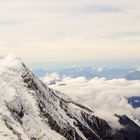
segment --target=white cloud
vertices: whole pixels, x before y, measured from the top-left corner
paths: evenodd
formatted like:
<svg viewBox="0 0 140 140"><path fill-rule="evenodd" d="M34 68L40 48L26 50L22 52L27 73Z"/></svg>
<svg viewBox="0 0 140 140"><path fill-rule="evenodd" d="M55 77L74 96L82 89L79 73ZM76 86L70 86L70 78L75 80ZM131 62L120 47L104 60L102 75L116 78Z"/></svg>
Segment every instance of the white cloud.
<svg viewBox="0 0 140 140"><path fill-rule="evenodd" d="M112 127L119 128L121 127L118 122L116 117L114 117L114 114L125 115L129 116L133 120L140 125L138 121L140 116L140 108L135 109L129 104L128 103L127 98L131 97L132 96L140 96L140 81L128 81L124 79L119 79L107 80L103 78L94 78L90 80L88 80L84 77L73 78L69 77L65 77L60 80L63 80L56 83L58 84L54 85L50 85L50 87L58 90L67 94L76 101L82 104L83 105L87 106L92 109L93 109L95 115L99 116L104 119L108 121L111 125ZM49 80L49 75L47 75L46 79L48 78Z"/></svg>
<svg viewBox="0 0 140 140"><path fill-rule="evenodd" d="M48 84L53 81L57 81L61 80L60 76L56 73L53 73L49 74L47 73L44 77L43 76L41 80L47 84Z"/></svg>

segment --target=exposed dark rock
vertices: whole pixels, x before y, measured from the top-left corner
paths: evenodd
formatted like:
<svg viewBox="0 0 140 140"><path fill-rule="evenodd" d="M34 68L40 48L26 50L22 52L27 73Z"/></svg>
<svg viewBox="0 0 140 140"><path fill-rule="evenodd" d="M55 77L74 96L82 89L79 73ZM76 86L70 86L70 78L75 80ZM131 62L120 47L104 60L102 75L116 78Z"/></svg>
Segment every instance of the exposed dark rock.
<svg viewBox="0 0 140 140"><path fill-rule="evenodd" d="M81 137L85 137L89 140L138 140L138 135L140 138L140 128L132 121L127 117L121 116L119 116L120 122L124 127L122 129L114 131L107 123L107 122L93 115L93 111L82 105L78 104L74 102L70 99L65 98L61 93L53 90L47 87L45 84L38 80L36 81L34 76L29 72L25 73L27 74L23 74L23 77L24 81L29 89L34 90L40 111L41 116L47 118L49 124L51 128L64 137L69 140L80 140L84 139ZM66 120L64 120L63 116L59 110L65 112L65 113L68 118L73 120L73 126ZM76 106L80 109L75 109L70 106L71 103ZM79 129L79 130L83 136L80 136L80 133L75 129ZM55 104L59 102L59 108L58 105ZM75 112L71 112L72 109ZM54 114L50 113L53 112Z"/></svg>
<svg viewBox="0 0 140 140"><path fill-rule="evenodd" d="M119 119L120 124L123 126L121 129L114 130L106 121L94 115L94 111L80 104L76 103L64 94L52 89L47 87L44 83L34 76L31 71L30 72L23 63L23 69L20 76L21 86L23 88L22 93L28 95L23 97L20 93L19 96L14 96L12 101L6 102L5 103L7 107L6 111L11 113L9 116L20 126L26 136L31 140L41 140L46 135L47 137L46 131L47 130L60 137L69 140L127 140L140 140L140 127L134 122L126 116L122 116L116 115ZM18 140L22 140L21 138L21 134L17 132L14 128L11 123L9 123L6 119L2 119L7 127L13 134L17 136ZM32 132L33 127L39 127L39 129L35 128ZM33 102L30 108L30 101ZM28 97L31 97L31 100L28 100ZM31 135L34 130L35 134ZM37 125L32 123L37 122ZM18 92L14 91L18 94L20 90ZM45 126L46 130L44 132ZM41 125L41 127L38 126Z"/></svg>
<svg viewBox="0 0 140 140"><path fill-rule="evenodd" d="M3 120L8 129L15 135L17 136L18 140L24 140L21 138L21 134L14 130L14 129L8 122L6 118L3 118Z"/></svg>
<svg viewBox="0 0 140 140"><path fill-rule="evenodd" d="M128 97L128 102L131 106L132 105L133 108L139 108L140 106L140 96L133 96L129 98Z"/></svg>

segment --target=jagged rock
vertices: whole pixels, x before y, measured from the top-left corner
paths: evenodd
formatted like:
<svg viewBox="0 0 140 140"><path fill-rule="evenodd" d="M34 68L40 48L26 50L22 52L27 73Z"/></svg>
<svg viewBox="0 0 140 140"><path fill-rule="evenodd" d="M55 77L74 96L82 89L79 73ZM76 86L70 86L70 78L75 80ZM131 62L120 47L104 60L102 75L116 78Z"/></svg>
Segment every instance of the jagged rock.
<svg viewBox="0 0 140 140"><path fill-rule="evenodd" d="M1 106L0 114L0 118L10 118L8 122L7 119L0 119L1 127L5 128L1 134L10 134L9 139L13 139L26 140L65 140L63 139L72 140L139 140L140 134L140 127L137 125L130 119L126 116L120 116L116 115L119 119L120 123L123 127L121 129L115 130L109 126L109 124L104 120L94 115L94 111L80 104L76 103L64 94L49 88L32 73L22 62L19 58L12 58L12 61L7 58L4 59L8 59L9 65L2 64L3 68L0 72L0 93L1 97L0 108Z"/></svg>

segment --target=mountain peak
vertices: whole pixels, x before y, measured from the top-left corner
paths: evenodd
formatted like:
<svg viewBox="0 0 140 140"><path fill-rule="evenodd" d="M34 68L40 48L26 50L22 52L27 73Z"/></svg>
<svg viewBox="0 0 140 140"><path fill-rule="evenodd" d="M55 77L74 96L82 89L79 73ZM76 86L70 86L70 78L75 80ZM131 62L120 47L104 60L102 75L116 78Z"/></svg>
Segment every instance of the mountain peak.
<svg viewBox="0 0 140 140"><path fill-rule="evenodd" d="M4 55L0 56L0 73L5 72L7 70L13 70L19 72L20 72L23 66L23 64L21 58L17 56L12 54L7 54L9 55Z"/></svg>
<svg viewBox="0 0 140 140"><path fill-rule="evenodd" d="M104 120L94 115L93 111L82 105L77 103L64 94L58 91L52 89L48 87L33 74L23 63L19 57L12 55L0 56L0 120L0 130L2 130L0 133L0 140L18 140L56 140L54 139L61 140L109 140L139 140L140 134L140 127L136 125L133 121L126 116L115 116L119 118L119 122L123 127L119 130L115 130Z"/></svg>

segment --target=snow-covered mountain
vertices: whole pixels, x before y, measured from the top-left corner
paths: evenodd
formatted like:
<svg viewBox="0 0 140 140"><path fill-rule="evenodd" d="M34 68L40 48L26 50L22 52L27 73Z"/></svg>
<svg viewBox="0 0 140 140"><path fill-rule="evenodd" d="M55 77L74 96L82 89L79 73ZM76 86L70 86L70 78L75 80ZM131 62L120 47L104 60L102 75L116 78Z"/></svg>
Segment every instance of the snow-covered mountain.
<svg viewBox="0 0 140 140"><path fill-rule="evenodd" d="M0 57L0 140L65 140L63 139L72 140L139 140L140 136L140 127L134 123L131 119L124 115L124 116L115 115L118 119L122 127L118 129L114 130L105 120L101 119L94 115L94 111L82 105L75 102L64 94L47 87L44 83L37 78L23 63L20 58L10 55Z"/></svg>

